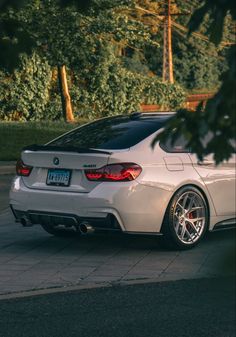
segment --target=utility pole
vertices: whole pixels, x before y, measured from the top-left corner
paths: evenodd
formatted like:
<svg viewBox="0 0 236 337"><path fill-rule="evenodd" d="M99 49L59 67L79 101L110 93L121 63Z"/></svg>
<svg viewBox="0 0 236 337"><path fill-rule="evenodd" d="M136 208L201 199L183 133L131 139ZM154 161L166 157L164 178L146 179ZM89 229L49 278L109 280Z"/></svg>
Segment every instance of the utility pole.
<svg viewBox="0 0 236 337"><path fill-rule="evenodd" d="M163 46L163 61L162 78L164 82L174 83L173 69L172 48L172 41L171 20L171 14L170 10L171 4L171 0L167 0L167 6L165 15L164 19Z"/></svg>

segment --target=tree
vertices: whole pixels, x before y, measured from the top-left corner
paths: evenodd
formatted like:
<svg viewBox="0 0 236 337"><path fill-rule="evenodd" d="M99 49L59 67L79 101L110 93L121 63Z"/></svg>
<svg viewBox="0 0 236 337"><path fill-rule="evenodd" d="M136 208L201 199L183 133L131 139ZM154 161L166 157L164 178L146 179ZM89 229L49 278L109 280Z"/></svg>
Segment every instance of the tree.
<svg viewBox="0 0 236 337"><path fill-rule="evenodd" d="M199 1L189 1L175 0L176 8L170 11L179 15L172 15L172 45L173 53L174 75L175 81L183 86L187 91L208 91L215 92L219 87L221 82L220 79L221 75L226 69L225 51L227 46L224 44L217 46L209 40L206 34L210 21L207 15L200 30L187 38L188 29L186 28L191 15L199 5ZM163 37L162 31L163 30L161 26L155 38L160 45L159 49L155 50L151 47L146 48L145 55L148 65L153 72L161 77L162 71ZM231 25L232 20L228 19L224 27L228 30L233 30L232 23ZM233 38L229 32L225 32L223 39L224 41L233 40Z"/></svg>
<svg viewBox="0 0 236 337"><path fill-rule="evenodd" d="M19 63L19 55L23 52L29 53L33 45L33 42L29 35L24 32L20 23L14 17L7 15L11 8L15 10L19 10L24 4L26 0L1 0L0 3L0 69L7 69L12 71Z"/></svg>
<svg viewBox="0 0 236 337"><path fill-rule="evenodd" d="M22 0L1 0L0 5L0 9L1 13L0 18L0 66L2 70L12 71L20 64L20 55L24 52L29 54L36 45L35 41L41 43L37 40L37 33L42 30L34 30L36 34L32 34L33 30L29 30L28 23L32 23L33 19L26 15L34 13L39 9L43 2L36 0L32 1ZM61 91L62 105L64 112L67 121L74 121L67 83L66 70L64 62L58 64L58 74ZM76 3L78 11L83 12L89 8L91 4L91 0L77 0ZM63 5L73 4L74 1L70 0L66 1L62 0L57 3ZM52 4L52 9L55 9L55 2L45 1L45 6ZM66 10L60 12L64 13Z"/></svg>
<svg viewBox="0 0 236 337"><path fill-rule="evenodd" d="M208 15L206 15L199 29L187 38L187 26L190 16L200 5L198 1L186 1L176 0L181 11L185 11L190 15L182 15L174 18L173 25L173 39L175 78L187 89L193 90L194 89L200 90L216 91L219 87L221 83L221 76L228 66L225 57L225 52L227 49L227 45L224 41L234 41L234 38L230 36L230 31L233 31L232 21L227 14L224 24L224 34L222 38L222 42L219 46L210 41L207 35L211 22L211 20Z"/></svg>
<svg viewBox="0 0 236 337"><path fill-rule="evenodd" d="M146 101L154 104L158 101L160 105L176 108L184 101L184 91L178 86L163 85L157 77L151 79L148 72L140 74L137 67L127 70L123 63L124 56L119 53L120 48L141 51L147 45L154 45L157 49L159 44L153 43L149 27L141 21L129 14L133 8L120 1L115 7L115 1L106 1L108 8L104 8L102 12L99 10L104 2L103 0L97 0L95 8L86 11L86 15L71 5L61 8L57 0L46 0L42 1L33 0L26 2L23 8L12 13L21 24L22 28L36 41L35 51L53 67L53 78L55 78L55 73L59 74L63 105L67 108L65 114L73 117L71 109L71 100L76 111L85 113L92 118L111 114L124 113L139 109L140 103ZM44 117L43 113L38 113L36 117ZM68 91L68 83L70 87L71 99ZM29 117L24 114L24 119ZM47 111L51 112L47 105ZM65 73L65 65L67 70Z"/></svg>
<svg viewBox="0 0 236 337"><path fill-rule="evenodd" d="M37 120L45 118L45 112L50 109L51 94L52 72L51 68L47 61L35 52L34 51L30 57L24 54L20 57L20 64L17 69L10 73L0 71L0 120ZM52 119L56 119L59 116L52 116ZM55 106L55 101L53 103Z"/></svg>
<svg viewBox="0 0 236 337"><path fill-rule="evenodd" d="M205 108L201 104L197 109L196 113L192 113L184 109L179 110L175 116L170 121L165 130L158 139L166 140L171 134L172 142L182 134L184 135L187 141L187 146L191 148L198 156L201 161L206 154L213 153L216 164L228 159L235 150L234 141L235 141L236 127L235 113L236 109L235 99L236 76L235 61L236 48L233 44L229 49L226 56L228 65L228 69L224 73L222 77L222 84L219 90L212 99L208 101ZM191 18L189 25L189 34L197 30L202 23L206 15L209 15L210 23L208 30L210 40L218 46L222 40L225 20L228 12L234 21L236 18L236 8L233 0L217 0L215 1L207 0L199 9L195 11ZM204 140L210 132L214 136L205 144ZM156 138L152 145L158 140Z"/></svg>

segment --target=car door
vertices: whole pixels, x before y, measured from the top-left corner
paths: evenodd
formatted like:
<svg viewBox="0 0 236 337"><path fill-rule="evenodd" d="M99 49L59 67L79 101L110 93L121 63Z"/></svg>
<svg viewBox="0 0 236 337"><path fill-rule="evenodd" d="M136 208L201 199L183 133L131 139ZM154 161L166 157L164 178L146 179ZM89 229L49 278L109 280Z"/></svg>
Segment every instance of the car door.
<svg viewBox="0 0 236 337"><path fill-rule="evenodd" d="M199 161L195 154L189 154L195 169L198 173L202 179L206 186L211 196L217 215L226 216L235 216L235 201L236 181L235 162L236 158L234 153L228 161L225 161L218 165L215 165L212 154L205 157L203 161Z"/></svg>

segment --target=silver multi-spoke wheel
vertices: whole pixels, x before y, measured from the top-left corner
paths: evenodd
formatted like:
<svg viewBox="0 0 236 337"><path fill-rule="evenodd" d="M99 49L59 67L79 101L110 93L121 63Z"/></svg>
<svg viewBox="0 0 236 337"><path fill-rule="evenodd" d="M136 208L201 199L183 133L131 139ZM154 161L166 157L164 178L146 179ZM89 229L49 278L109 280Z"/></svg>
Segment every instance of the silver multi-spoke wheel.
<svg viewBox="0 0 236 337"><path fill-rule="evenodd" d="M176 234L180 241L185 244L191 244L197 241L201 235L205 227L206 217L206 209L204 201L200 195L193 191L187 191L180 196L175 205L174 210L174 221L173 221Z"/></svg>
<svg viewBox="0 0 236 337"><path fill-rule="evenodd" d="M172 198L168 206L164 220L163 224L162 231L164 235L164 242L170 247L182 249L190 248L196 245L200 240L203 236L208 226L208 217L209 219L208 208L205 199L201 192L196 188L192 186L185 186L176 192Z"/></svg>

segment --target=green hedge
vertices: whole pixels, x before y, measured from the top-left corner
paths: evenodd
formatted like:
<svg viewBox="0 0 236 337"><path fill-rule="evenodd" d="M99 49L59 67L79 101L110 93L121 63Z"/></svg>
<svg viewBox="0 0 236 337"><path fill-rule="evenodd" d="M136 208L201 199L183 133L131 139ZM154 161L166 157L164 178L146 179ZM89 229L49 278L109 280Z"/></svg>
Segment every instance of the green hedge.
<svg viewBox="0 0 236 337"><path fill-rule="evenodd" d="M62 122L64 121L54 122L0 122L0 160L16 160L20 157L21 149L25 146L32 144L43 144L55 138L63 133L68 131L77 126L88 121L85 120L81 120L74 124L69 124Z"/></svg>
<svg viewBox="0 0 236 337"><path fill-rule="evenodd" d="M149 77L126 69L115 55L113 51L107 48L97 57L94 65L89 72L85 69L78 69L75 71L68 70L69 87L71 94L74 113L76 117L85 117L91 119L112 115L123 114L139 110L141 103L150 104L157 104L164 108L168 108L172 110L181 107L185 99L185 94L182 88L177 84L173 84L163 83L157 76ZM9 121L28 121L57 120L62 118L61 102L57 86L57 79L47 61L35 53L30 57L23 56L20 69L16 70L11 76L0 71L0 120Z"/></svg>

